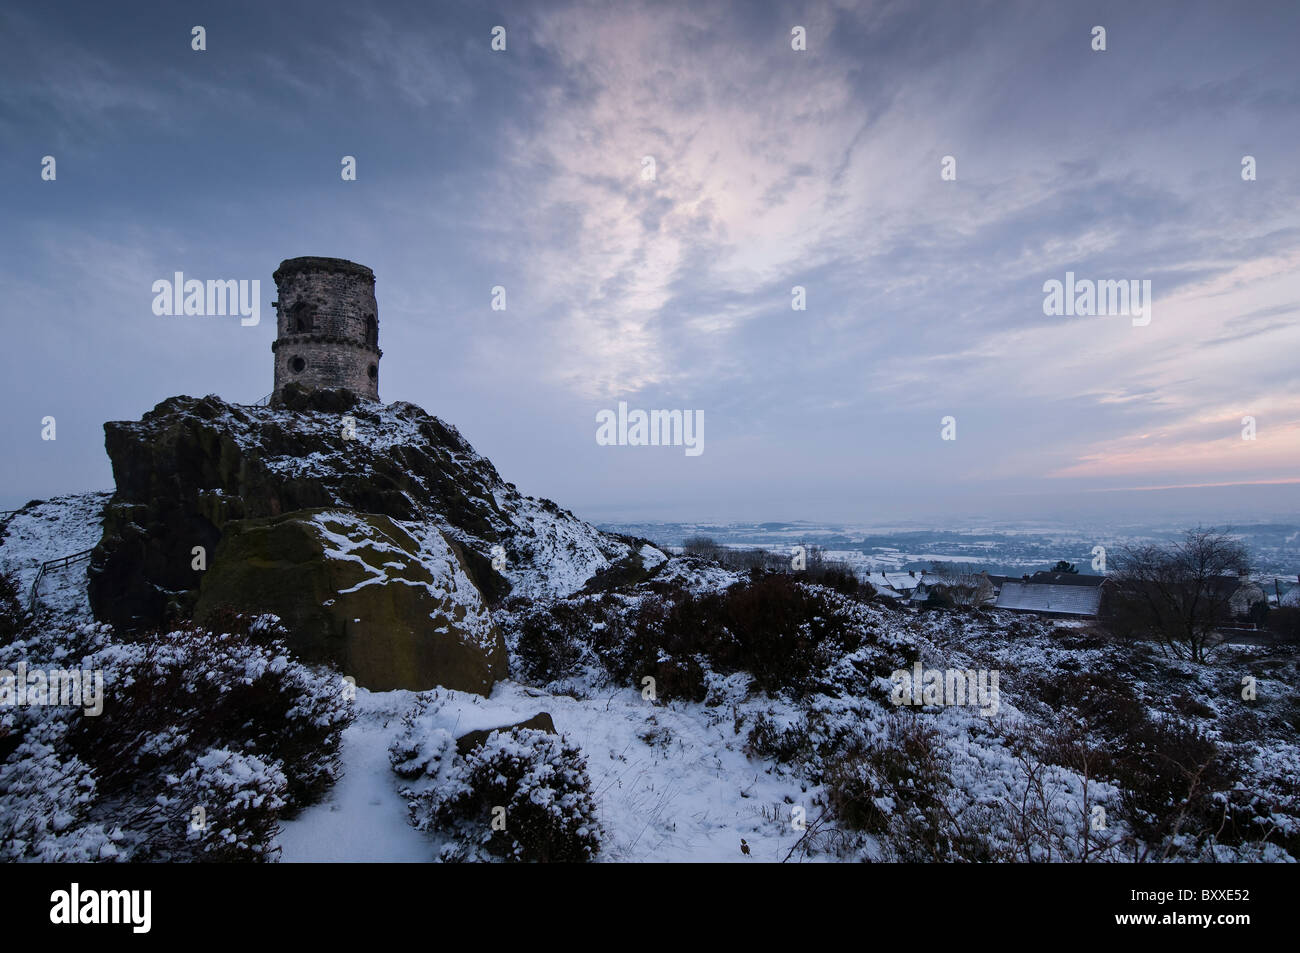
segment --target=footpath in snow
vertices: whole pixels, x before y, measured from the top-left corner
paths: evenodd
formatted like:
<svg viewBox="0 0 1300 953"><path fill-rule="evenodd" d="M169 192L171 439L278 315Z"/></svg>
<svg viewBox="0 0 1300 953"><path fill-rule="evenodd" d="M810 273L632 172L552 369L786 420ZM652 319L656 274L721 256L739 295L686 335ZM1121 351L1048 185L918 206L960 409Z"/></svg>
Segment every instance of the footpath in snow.
<svg viewBox="0 0 1300 953"><path fill-rule="evenodd" d="M629 689L583 702L567 696L551 696L511 681L499 682L490 698L441 689L440 725L458 735L476 729L516 723L543 711L550 712L558 731L583 750L604 834L599 861L781 861L801 834L789 823L793 805L810 798L794 779L770 774L743 754L743 735L735 735L731 717L705 718L702 706L671 707L651 704ZM400 729L400 716L415 703L413 692L374 693L358 688L356 721L342 734L342 776L322 801L281 825L281 862L426 862L435 860L442 841L412 829L388 759L388 745ZM741 852L742 837L752 851L748 857Z"/></svg>
<svg viewBox="0 0 1300 953"><path fill-rule="evenodd" d="M389 766L388 746L399 725L401 714L413 704L415 694L402 691L375 693L357 689L357 719L343 732L341 745L342 775L321 801L303 810L297 817L283 822L279 840L282 862L429 862L437 856L434 842L408 824L406 805L396 792L396 777Z"/></svg>

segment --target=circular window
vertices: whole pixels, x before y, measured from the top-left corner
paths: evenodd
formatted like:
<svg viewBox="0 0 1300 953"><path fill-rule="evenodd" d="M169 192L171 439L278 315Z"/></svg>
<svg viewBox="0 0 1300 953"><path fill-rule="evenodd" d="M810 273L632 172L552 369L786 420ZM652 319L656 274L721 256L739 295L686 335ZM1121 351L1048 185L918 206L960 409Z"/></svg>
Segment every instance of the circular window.
<svg viewBox="0 0 1300 953"><path fill-rule="evenodd" d="M377 381L377 366L373 364L368 367L368 375L371 381Z"/></svg>
<svg viewBox="0 0 1300 953"><path fill-rule="evenodd" d="M291 369L294 373L300 373L305 369L306 363L304 359L299 356L295 356L290 360L289 365Z"/></svg>

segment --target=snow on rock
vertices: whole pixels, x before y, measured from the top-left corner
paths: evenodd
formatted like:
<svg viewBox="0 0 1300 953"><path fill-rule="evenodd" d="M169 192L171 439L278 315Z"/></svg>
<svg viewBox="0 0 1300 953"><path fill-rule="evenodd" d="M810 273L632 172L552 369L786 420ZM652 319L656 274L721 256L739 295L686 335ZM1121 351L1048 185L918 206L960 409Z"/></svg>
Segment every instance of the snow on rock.
<svg viewBox="0 0 1300 953"><path fill-rule="evenodd" d="M450 425L409 403L379 404L342 392L309 393L293 409L230 404L214 396L169 398L137 421L106 423L106 446L112 460L117 489L106 511L103 543L91 569L91 602L101 619L135 625L171 613L185 613L194 600L196 580L189 568L191 546L202 545L214 550L228 521L274 516L306 508L347 508L404 521L432 523L460 548L472 579L491 603L512 594L529 598L561 596L580 590L596 573L632 559L635 551L627 542L598 530L552 502L523 496Z"/></svg>
<svg viewBox="0 0 1300 953"><path fill-rule="evenodd" d="M650 544L644 544L637 553L641 558L643 568L649 570L660 566L667 561L668 557L665 553L656 547Z"/></svg>
<svg viewBox="0 0 1300 953"><path fill-rule="evenodd" d="M685 591L695 595L723 590L745 579L742 573L724 568L709 560L697 557L678 555L664 558L653 578L656 583Z"/></svg>
<svg viewBox="0 0 1300 953"><path fill-rule="evenodd" d="M479 593L465 574L454 553L438 529L423 523L393 521L394 525L405 531L414 545L410 550L374 532L374 521L347 511L314 512L312 519L326 545L324 557L353 563L361 569L364 579L339 594L349 594L367 586L403 585L421 589L444 607L460 628L484 651L493 651L500 640L492 630L492 619Z"/></svg>

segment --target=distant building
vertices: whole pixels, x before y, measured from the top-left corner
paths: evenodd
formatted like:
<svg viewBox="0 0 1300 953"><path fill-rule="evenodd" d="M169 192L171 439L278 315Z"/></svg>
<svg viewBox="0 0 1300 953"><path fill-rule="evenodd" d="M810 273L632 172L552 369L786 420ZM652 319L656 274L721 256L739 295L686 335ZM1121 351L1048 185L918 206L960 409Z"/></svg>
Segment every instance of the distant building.
<svg viewBox="0 0 1300 953"><path fill-rule="evenodd" d="M1266 593L1260 585L1250 580L1247 574L1243 573L1236 577L1230 576L1217 577L1215 582L1232 593L1228 601L1230 610L1234 616L1246 616L1255 604L1267 601Z"/></svg>
<svg viewBox="0 0 1300 953"><path fill-rule="evenodd" d="M882 586L899 593L909 593L916 589L921 583L921 576L914 571L904 572L886 572L882 571L877 573L868 573L868 580L878 587Z"/></svg>
<svg viewBox="0 0 1300 953"><path fill-rule="evenodd" d="M995 603L995 608L1052 615L1074 616L1095 618L1099 613L1105 577L1085 577L1097 582L1079 583L1035 582L1031 581L1007 582L1001 588Z"/></svg>
<svg viewBox="0 0 1300 953"><path fill-rule="evenodd" d="M1016 579L997 577L1000 582L994 607L1011 611L1032 612L1043 614L1095 618L1099 614L1103 591L1108 577L1073 573L1042 571Z"/></svg>
<svg viewBox="0 0 1300 953"><path fill-rule="evenodd" d="M1006 576L1002 575L992 574L985 572L984 574L994 589L995 593L999 591L1003 585L1009 582L1018 582L1023 581L1022 577Z"/></svg>
<svg viewBox="0 0 1300 953"><path fill-rule="evenodd" d="M945 595L957 605L972 606L991 606L996 598L997 588L986 572L972 573L959 572L951 574L925 571L921 575L920 583L911 594L911 601L916 604L927 603L933 593L941 597Z"/></svg>

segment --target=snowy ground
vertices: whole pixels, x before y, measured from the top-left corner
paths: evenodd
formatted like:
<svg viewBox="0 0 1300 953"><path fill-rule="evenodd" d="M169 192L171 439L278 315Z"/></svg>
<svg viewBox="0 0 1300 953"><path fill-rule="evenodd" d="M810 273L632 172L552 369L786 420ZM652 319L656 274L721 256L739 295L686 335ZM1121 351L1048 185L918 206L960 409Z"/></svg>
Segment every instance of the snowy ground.
<svg viewBox="0 0 1300 953"><path fill-rule="evenodd" d="M749 677L739 673L710 686L710 704L652 701L633 688L603 688L597 679L551 690L581 692L584 698L555 694L509 680L498 682L489 698L439 688L438 726L458 737L471 730L515 724L547 711L559 732L584 753L603 836L598 860L609 862L668 861L784 861L801 835L791 820L800 807L810 822L819 814L819 789L801 780L797 772L745 754L745 742L760 713L785 726L814 717L822 728L852 723L873 732L891 713L887 686L840 697L821 695L798 704L749 691ZM856 608L869 630L882 634L874 651L893 651L902 641L915 647L927 668L1000 669L1002 698L996 721L968 707L950 707L926 717L941 736L955 790L953 812L1004 811L1024 790L1023 770L1006 743L1019 720L1042 727L1052 720L1035 696L1037 682L1115 667L1118 651L1110 644L1089 642L1087 622L1065 621L1041 625L1027 617L981 617L970 623L951 613L897 613L875 605ZM284 821L278 839L283 862L428 862L436 859L444 842L413 828L387 753L417 695L406 691L375 693L357 689L357 720L343 733L341 777L321 802ZM1211 710L1195 718L1216 737L1240 711L1241 674L1258 675L1260 716L1284 714L1294 702L1291 668L1256 647L1228 648L1213 668L1130 657L1119 670L1152 711L1169 708L1179 693ZM86 494L41 503L14 517L0 541L0 565L16 571L26 587L41 562L96 545L105 494ZM1285 804L1300 787L1300 746L1284 737L1254 751L1242 782L1250 790L1275 784ZM89 619L83 564L64 578L51 577L42 588L42 605L64 617ZM698 592L722 589L737 579L735 573L675 558L655 578ZM1056 804L1050 813L1063 823L1085 815L1078 776L1051 765L1046 776ZM1090 797L1119 816L1114 788L1094 782ZM659 551L646 546L641 553L647 567L661 564ZM1277 823L1295 826L1297 811L1290 809ZM859 857L880 856L869 843Z"/></svg>
<svg viewBox="0 0 1300 953"><path fill-rule="evenodd" d="M754 861L782 860L800 834L790 824L792 805L783 800L801 794L798 782L770 774L743 754L744 735L736 736L731 718L707 717L701 705L670 707L648 702L632 689L587 702L549 694L506 680L486 699L467 693L439 690L445 726L455 734L518 723L543 710L552 715L557 731L583 750L605 836L600 861L744 861L740 841L746 839ZM388 761L388 745L398 731L401 713L411 706L415 696L409 692L373 693L358 689L358 720L345 731L342 751L343 777L323 801L284 823L280 841L283 862L432 861L441 842L411 828Z"/></svg>
<svg viewBox="0 0 1300 953"><path fill-rule="evenodd" d="M401 691L375 693L357 689L357 718L343 733L341 752L343 774L322 801L305 809L296 817L283 823L279 840L282 862L430 862L435 856L434 841L409 825L405 803L396 793L395 778L389 766L388 747L401 715L414 701L413 693Z"/></svg>
<svg viewBox="0 0 1300 953"><path fill-rule="evenodd" d="M87 493L58 497L26 507L8 521L0 531L0 569L16 573L24 598L28 596L41 564L92 548L99 543L102 533L102 511L111 494L105 493ZM39 593L39 606L54 618L90 620L90 609L86 594L88 561L83 561L49 572L42 578Z"/></svg>

